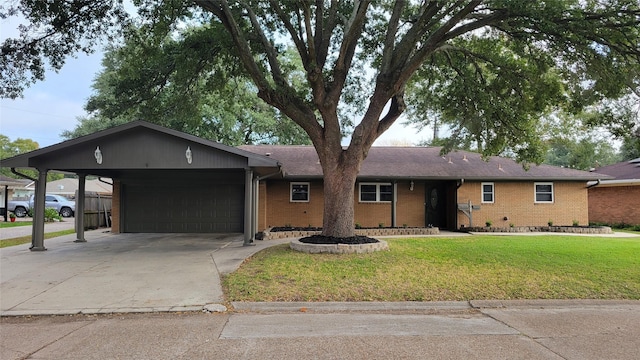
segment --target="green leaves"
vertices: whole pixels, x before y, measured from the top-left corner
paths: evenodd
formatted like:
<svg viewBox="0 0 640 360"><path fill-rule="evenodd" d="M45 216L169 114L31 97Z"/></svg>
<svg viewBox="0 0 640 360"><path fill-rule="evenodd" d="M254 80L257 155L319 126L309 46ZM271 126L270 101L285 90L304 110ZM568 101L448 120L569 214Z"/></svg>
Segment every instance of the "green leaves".
<svg viewBox="0 0 640 360"><path fill-rule="evenodd" d="M67 57L79 52L91 53L99 41L112 36L112 30L127 21L127 15L120 0L78 0L74 1L56 0L47 1L23 0L0 6L0 18L4 19L20 14L28 22L18 27L19 35L14 38L7 38L0 46L0 96L6 98L16 98L21 96L24 89L31 84L44 79L45 67L49 66L55 70L61 69Z"/></svg>
<svg viewBox="0 0 640 360"><path fill-rule="evenodd" d="M141 119L229 145L264 143L304 144L309 142L302 130L256 96L256 89L244 75L243 69L238 64L227 34L220 24L213 23L205 26L185 28L177 35L156 39L157 34L145 32L143 28L129 28L124 46L113 46L105 55L103 62L104 69L94 82L95 93L87 102L86 109L93 113L91 118L81 119L75 130L63 133L68 139L134 120ZM292 61L287 72L294 74L299 65Z"/></svg>
<svg viewBox="0 0 640 360"><path fill-rule="evenodd" d="M496 154L511 155L522 161L541 162L545 150L541 138L539 119L557 111L576 113L588 110L592 112L591 123L598 126L607 125L619 136L638 126L637 110L640 55L639 43L640 13L638 3L631 1L610 1L606 6L599 2L557 1L536 2L510 1L487 1L485 11L502 15L502 19L489 24L485 29L455 38L439 48L420 68L408 87L411 122L425 125L434 123L445 124L451 132L445 148L470 147L489 155ZM615 101L605 99L628 99Z"/></svg>

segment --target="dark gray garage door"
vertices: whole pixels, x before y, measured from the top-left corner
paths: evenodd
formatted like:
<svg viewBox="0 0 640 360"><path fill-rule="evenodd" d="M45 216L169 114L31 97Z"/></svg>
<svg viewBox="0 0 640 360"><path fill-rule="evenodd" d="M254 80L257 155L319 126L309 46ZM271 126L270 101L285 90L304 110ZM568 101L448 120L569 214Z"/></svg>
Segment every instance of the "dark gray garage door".
<svg viewBox="0 0 640 360"><path fill-rule="evenodd" d="M195 181L191 184L178 187L165 184L122 184L123 232L170 233L224 233L243 232L244 204L244 186L240 184L217 184L213 183L199 184Z"/></svg>

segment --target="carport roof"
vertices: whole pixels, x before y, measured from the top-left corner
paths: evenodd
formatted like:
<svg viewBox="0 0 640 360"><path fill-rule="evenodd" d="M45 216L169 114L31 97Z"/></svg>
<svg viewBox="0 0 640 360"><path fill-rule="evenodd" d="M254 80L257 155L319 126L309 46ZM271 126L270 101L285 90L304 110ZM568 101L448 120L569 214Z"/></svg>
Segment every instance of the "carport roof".
<svg viewBox="0 0 640 360"><path fill-rule="evenodd" d="M107 176L117 175L120 170L132 171L143 170L181 170L240 169L253 168L258 173L273 173L280 165L277 160L240 149L232 147L143 121L136 121L92 134L56 144L3 160L0 166L15 168L37 168ZM186 155L187 148L193 155L189 162ZM100 150L101 161L97 161L97 151Z"/></svg>

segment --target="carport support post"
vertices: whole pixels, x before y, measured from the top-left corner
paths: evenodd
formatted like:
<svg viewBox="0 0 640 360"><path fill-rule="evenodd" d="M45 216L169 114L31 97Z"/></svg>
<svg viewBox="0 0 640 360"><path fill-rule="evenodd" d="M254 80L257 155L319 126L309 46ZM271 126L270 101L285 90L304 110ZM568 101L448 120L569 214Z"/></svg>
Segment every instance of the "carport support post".
<svg viewBox="0 0 640 360"><path fill-rule="evenodd" d="M84 222L85 192L86 178L86 174L78 174L78 191L76 197L76 205L75 218L77 239L73 242L79 243L86 242L84 235Z"/></svg>
<svg viewBox="0 0 640 360"><path fill-rule="evenodd" d="M43 251L47 249L44 246L44 225L46 186L47 175L48 169L37 169L39 174L36 183L36 189L34 197L33 221L32 238L32 245L30 249L32 251Z"/></svg>
<svg viewBox="0 0 640 360"><path fill-rule="evenodd" d="M257 176L252 182L253 193L252 194L252 212L251 233L254 237L257 232L258 211L259 199L259 179Z"/></svg>
<svg viewBox="0 0 640 360"><path fill-rule="evenodd" d="M244 241L243 245L248 246L253 245L252 242L253 234L251 233L252 225L252 216L253 212L252 208L252 204L253 172L251 169L245 169L245 193L244 216Z"/></svg>

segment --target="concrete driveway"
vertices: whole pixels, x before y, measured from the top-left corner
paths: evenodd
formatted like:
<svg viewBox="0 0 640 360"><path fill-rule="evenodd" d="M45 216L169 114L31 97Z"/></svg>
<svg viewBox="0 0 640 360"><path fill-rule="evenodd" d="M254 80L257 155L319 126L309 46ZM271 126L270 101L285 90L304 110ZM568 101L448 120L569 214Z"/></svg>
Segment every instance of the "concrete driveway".
<svg viewBox="0 0 640 360"><path fill-rule="evenodd" d="M242 247L242 234L111 234L104 230L86 232L87 243L74 243L75 235L69 235L44 241L48 250L44 252L30 252L28 244L0 249L0 302L2 315L19 315L164 311L201 310L204 305L224 302L218 267L212 254L229 247L230 252L220 252L218 261L227 272L232 271L251 253L260 250L264 246Z"/></svg>

